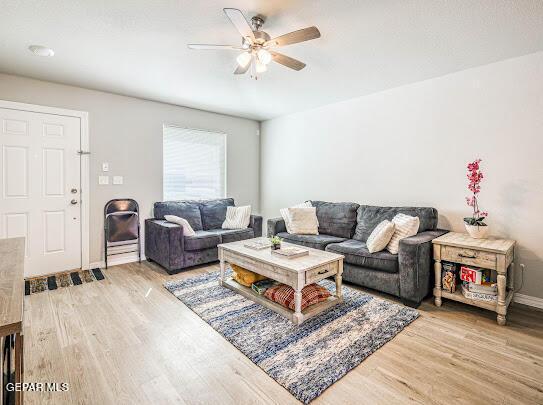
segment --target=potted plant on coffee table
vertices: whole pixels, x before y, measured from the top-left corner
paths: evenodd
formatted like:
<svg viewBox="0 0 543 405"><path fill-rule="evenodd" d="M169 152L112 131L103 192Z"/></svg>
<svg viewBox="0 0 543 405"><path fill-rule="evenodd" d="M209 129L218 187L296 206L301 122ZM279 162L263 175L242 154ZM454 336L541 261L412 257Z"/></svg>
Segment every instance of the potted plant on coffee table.
<svg viewBox="0 0 543 405"><path fill-rule="evenodd" d="M468 206L472 207L473 213L471 217L465 217L464 219L465 227L469 235L474 238L481 239L487 236L489 228L484 221L489 213L479 210L478 199L478 195L481 189L480 184L484 176L480 168L481 159L477 159L467 165L468 188L471 192L473 194L465 199Z"/></svg>
<svg viewBox="0 0 543 405"><path fill-rule="evenodd" d="M281 238L277 236L274 236L270 238L271 245L271 249L273 250L277 250L281 248L281 243L282 239Z"/></svg>

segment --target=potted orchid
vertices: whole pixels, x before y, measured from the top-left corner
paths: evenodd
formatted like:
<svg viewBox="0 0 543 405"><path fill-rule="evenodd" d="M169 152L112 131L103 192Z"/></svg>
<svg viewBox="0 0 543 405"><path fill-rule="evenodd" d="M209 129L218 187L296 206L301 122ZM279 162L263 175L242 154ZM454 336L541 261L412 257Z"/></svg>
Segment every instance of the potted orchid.
<svg viewBox="0 0 543 405"><path fill-rule="evenodd" d="M478 195L481 188L480 184L484 176L480 168L481 159L476 159L476 160L468 164L467 167L468 188L471 192L473 194L465 199L468 206L472 207L473 213L471 217L465 217L464 220L466 230L471 237L479 239L487 237L489 227L484 222L489 213L479 210L478 199Z"/></svg>

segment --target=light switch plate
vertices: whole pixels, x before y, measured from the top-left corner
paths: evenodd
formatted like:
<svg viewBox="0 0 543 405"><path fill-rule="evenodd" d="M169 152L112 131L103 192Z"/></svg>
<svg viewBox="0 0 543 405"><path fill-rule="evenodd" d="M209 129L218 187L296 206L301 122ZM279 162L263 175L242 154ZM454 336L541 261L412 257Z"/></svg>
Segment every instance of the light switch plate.
<svg viewBox="0 0 543 405"><path fill-rule="evenodd" d="M98 184L101 185L108 185L109 183L109 176L99 176L98 180Z"/></svg>
<svg viewBox="0 0 543 405"><path fill-rule="evenodd" d="M116 185L122 185L123 183L123 176L113 176L113 184Z"/></svg>
<svg viewBox="0 0 543 405"><path fill-rule="evenodd" d="M109 170L109 164L108 162L104 162L103 164L102 162L102 171L104 172L108 172Z"/></svg>

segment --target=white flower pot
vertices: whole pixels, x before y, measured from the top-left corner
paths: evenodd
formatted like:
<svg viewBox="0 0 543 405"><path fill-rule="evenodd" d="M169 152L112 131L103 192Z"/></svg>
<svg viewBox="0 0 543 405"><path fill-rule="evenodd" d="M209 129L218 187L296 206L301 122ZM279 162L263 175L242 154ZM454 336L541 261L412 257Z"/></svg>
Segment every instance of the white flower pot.
<svg viewBox="0 0 543 405"><path fill-rule="evenodd" d="M469 225L465 223L465 226L466 230L471 237L477 239L485 239L488 234L489 230L489 226L483 226Z"/></svg>

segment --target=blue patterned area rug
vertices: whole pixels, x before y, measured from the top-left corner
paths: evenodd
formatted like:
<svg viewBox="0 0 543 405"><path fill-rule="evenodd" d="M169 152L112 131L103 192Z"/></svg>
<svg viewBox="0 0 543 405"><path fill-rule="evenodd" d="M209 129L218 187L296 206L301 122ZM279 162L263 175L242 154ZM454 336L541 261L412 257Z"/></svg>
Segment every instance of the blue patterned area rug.
<svg viewBox="0 0 543 405"><path fill-rule="evenodd" d="M416 310L378 298L348 287L343 286L344 302L297 326L278 314L218 284L219 273L215 272L180 281L167 282L164 286L264 371L302 402L309 403L335 382L390 340L420 315ZM324 279L321 284L331 291L335 291L335 283Z"/></svg>

